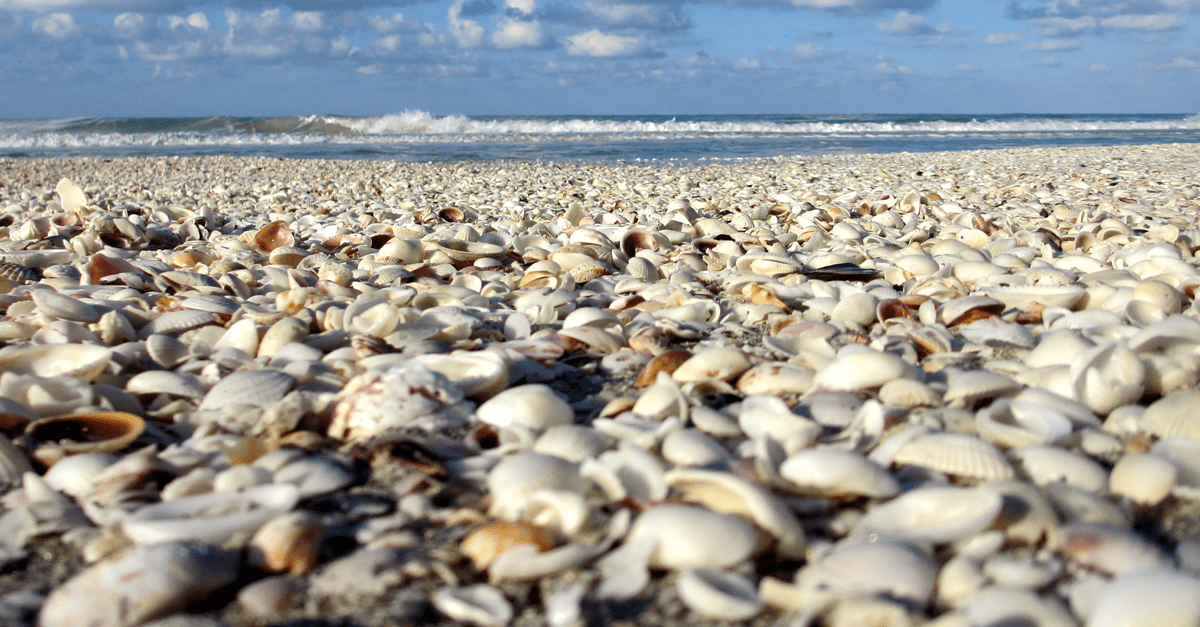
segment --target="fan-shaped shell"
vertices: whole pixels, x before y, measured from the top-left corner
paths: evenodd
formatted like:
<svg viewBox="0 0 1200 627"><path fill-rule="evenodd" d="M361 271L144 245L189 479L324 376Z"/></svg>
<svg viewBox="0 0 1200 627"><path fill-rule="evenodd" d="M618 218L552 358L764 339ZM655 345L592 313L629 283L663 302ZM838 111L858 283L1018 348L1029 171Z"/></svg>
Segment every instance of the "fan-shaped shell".
<svg viewBox="0 0 1200 627"><path fill-rule="evenodd" d="M949 433L927 433L913 438L897 450L891 461L896 464L918 466L957 476L982 480L1009 479L1013 477L1012 467L1001 452L993 445L972 435Z"/></svg>

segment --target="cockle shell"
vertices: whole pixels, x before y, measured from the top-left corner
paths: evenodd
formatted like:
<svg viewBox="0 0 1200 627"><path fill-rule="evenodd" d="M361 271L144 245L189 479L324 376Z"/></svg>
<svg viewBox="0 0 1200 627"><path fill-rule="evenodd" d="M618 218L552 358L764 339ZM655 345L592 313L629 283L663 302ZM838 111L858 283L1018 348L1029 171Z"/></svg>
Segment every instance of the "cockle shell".
<svg viewBox="0 0 1200 627"><path fill-rule="evenodd" d="M210 389L198 406L198 410L224 412L239 406L261 407L279 400L295 385L295 378L281 370L259 369L238 372L228 375Z"/></svg>
<svg viewBox="0 0 1200 627"><path fill-rule="evenodd" d="M1007 479L1014 477L1012 467L994 445L970 435L951 433L929 433L915 436L895 452L890 462L900 465L919 466L957 476L982 480Z"/></svg>

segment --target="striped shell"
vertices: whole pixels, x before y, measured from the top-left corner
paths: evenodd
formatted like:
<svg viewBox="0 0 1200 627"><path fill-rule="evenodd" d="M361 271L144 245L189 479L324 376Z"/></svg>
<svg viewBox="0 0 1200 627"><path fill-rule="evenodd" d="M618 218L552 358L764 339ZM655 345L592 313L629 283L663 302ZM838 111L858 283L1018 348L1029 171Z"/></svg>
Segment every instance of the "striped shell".
<svg viewBox="0 0 1200 627"><path fill-rule="evenodd" d="M471 263L484 258L502 258L506 255L504 249L499 246L482 242L469 242L458 240L444 240L436 243L435 246L453 260L461 262Z"/></svg>
<svg viewBox="0 0 1200 627"><path fill-rule="evenodd" d="M279 370L263 369L236 372L223 379L211 388L197 408L202 411L208 410L221 411L241 405L261 407L283 398L296 382L295 378Z"/></svg>
<svg viewBox="0 0 1200 627"><path fill-rule="evenodd" d="M0 261L0 276L22 284L31 282L37 280L37 273L32 269L21 264L7 261Z"/></svg>
<svg viewBox="0 0 1200 627"><path fill-rule="evenodd" d="M995 446L979 438L964 434L942 433L928 433L913 438L896 452L891 462L900 465L919 466L956 476L982 480L1009 479L1014 476L1013 469L1004 456Z"/></svg>

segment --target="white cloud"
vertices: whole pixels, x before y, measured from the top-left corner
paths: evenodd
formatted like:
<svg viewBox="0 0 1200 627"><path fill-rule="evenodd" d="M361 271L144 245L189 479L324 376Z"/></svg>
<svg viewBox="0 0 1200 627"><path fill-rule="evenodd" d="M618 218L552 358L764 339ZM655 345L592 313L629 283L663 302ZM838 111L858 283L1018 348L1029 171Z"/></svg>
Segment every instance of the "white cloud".
<svg viewBox="0 0 1200 627"><path fill-rule="evenodd" d="M1170 68L1183 69L1195 69L1200 68L1200 62L1181 56L1176 58L1164 67Z"/></svg>
<svg viewBox="0 0 1200 627"><path fill-rule="evenodd" d="M119 14L113 18L113 32L115 36L124 39L135 39L143 37L148 30L152 25L151 20L144 14L127 12Z"/></svg>
<svg viewBox="0 0 1200 627"><path fill-rule="evenodd" d="M448 9L448 22L450 33L460 48L476 48L482 44L485 29L476 22L468 19L460 19L459 16L464 0L458 0Z"/></svg>
<svg viewBox="0 0 1200 627"><path fill-rule="evenodd" d="M1060 61L1057 57L1051 56L1047 56L1042 58L1039 62L1043 65L1050 66L1056 66L1060 65Z"/></svg>
<svg viewBox="0 0 1200 627"><path fill-rule="evenodd" d="M688 28L691 24L683 4L673 3L648 3L622 2L618 0L586 0L583 7L589 22L599 21L606 25L639 28L650 28L670 30L679 30Z"/></svg>
<svg viewBox="0 0 1200 627"><path fill-rule="evenodd" d="M886 74L908 74L912 73L911 68L902 65L898 66L886 61L882 60L875 65L876 72Z"/></svg>
<svg viewBox="0 0 1200 627"><path fill-rule="evenodd" d="M997 33L989 34L986 39L987 43L993 45L1000 45L1010 43L1016 41L1018 37L1017 33L1005 32Z"/></svg>
<svg viewBox="0 0 1200 627"><path fill-rule="evenodd" d="M965 72L976 72L977 68L970 64L960 64L955 67L960 71Z"/></svg>
<svg viewBox="0 0 1200 627"><path fill-rule="evenodd" d="M534 48L541 47L546 41L540 24L537 20L527 21L506 18L497 24L496 29L493 33L491 39L494 46L501 49L509 49L525 47Z"/></svg>
<svg viewBox="0 0 1200 627"><path fill-rule="evenodd" d="M1075 50L1080 47L1080 43L1078 39L1049 39L1027 45L1026 49L1049 51L1066 51Z"/></svg>
<svg viewBox="0 0 1200 627"><path fill-rule="evenodd" d="M1088 70L1092 72L1101 73L1107 73L1111 70L1108 65L1101 63L1094 63L1089 65Z"/></svg>
<svg viewBox="0 0 1200 627"><path fill-rule="evenodd" d="M573 56L608 57L633 55L641 51L644 45L642 38L621 36L604 33L596 29L576 34L566 38L566 51Z"/></svg>
<svg viewBox="0 0 1200 627"><path fill-rule="evenodd" d="M40 16L31 23L32 30L45 36L55 40L64 40L74 34L78 29L72 16L66 13L52 13L46 15Z"/></svg>
<svg viewBox="0 0 1200 627"><path fill-rule="evenodd" d="M1181 28L1186 25L1187 21L1183 16L1176 14L1160 14L1158 15L1121 15L1105 18L1100 21L1101 26L1105 28L1153 31L1171 30Z"/></svg>
<svg viewBox="0 0 1200 627"><path fill-rule="evenodd" d="M1057 37L1063 35L1077 34L1086 30L1093 29L1097 26L1098 22L1094 16L1084 16L1071 19L1060 17L1041 18L1033 20L1035 26L1044 37Z"/></svg>
<svg viewBox="0 0 1200 627"><path fill-rule="evenodd" d="M526 15L528 15L536 9L536 0L505 0L505 6L511 8L515 9Z"/></svg>
<svg viewBox="0 0 1200 627"><path fill-rule="evenodd" d="M734 64L734 69L745 70L756 70L761 69L761 65L759 61L755 59L742 58Z"/></svg>
<svg viewBox="0 0 1200 627"><path fill-rule="evenodd" d="M374 65L361 66L355 70L357 73L365 75L376 75L380 74L385 70L381 64L372 64Z"/></svg>
<svg viewBox="0 0 1200 627"><path fill-rule="evenodd" d="M292 14L291 24L293 29L299 32L316 32L324 29L324 18L322 12L296 12Z"/></svg>
<svg viewBox="0 0 1200 627"><path fill-rule="evenodd" d="M206 31L210 29L210 24L205 14L200 12L196 12L187 17L176 15L171 15L166 17L167 24L172 30L185 29L193 29Z"/></svg>
<svg viewBox="0 0 1200 627"><path fill-rule="evenodd" d="M824 56L825 51L823 47L806 41L805 43L797 44L793 50L796 56L802 59L816 59Z"/></svg>
<svg viewBox="0 0 1200 627"><path fill-rule="evenodd" d="M912 14L902 10L897 13L890 21L876 23L876 28L882 32L895 35L930 35L938 32L929 23L925 17Z"/></svg>

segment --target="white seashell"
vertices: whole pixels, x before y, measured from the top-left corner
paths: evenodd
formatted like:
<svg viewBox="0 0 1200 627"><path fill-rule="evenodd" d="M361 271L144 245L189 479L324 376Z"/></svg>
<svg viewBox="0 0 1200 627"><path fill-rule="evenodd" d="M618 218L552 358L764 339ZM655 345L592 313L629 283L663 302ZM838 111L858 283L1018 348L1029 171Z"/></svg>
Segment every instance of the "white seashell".
<svg viewBox="0 0 1200 627"><path fill-rule="evenodd" d="M825 496L865 496L871 498L887 498L896 495L900 490L899 485L883 467L855 452L836 449L823 448L802 450L788 457L779 467L779 474L801 492Z"/></svg>
<svg viewBox="0 0 1200 627"><path fill-rule="evenodd" d="M531 452L521 452L501 460L487 473L487 483L492 501L489 511L492 515L515 521L527 505L530 495L540 490L564 490L582 493L587 491L590 483L580 475L578 466L573 462L554 456Z"/></svg>
<svg viewBox="0 0 1200 627"><path fill-rule="evenodd" d="M972 342L988 346L1015 348L1033 348L1036 342L1035 338L1025 326L1004 320L998 317L988 317L969 324L961 325L956 328L963 337Z"/></svg>
<svg viewBox="0 0 1200 627"><path fill-rule="evenodd" d="M1156 505L1169 496L1176 483L1178 472L1175 466L1168 460L1156 454L1125 454L1114 466L1109 476L1109 489L1111 493L1128 498L1136 503L1144 505Z"/></svg>
<svg viewBox="0 0 1200 627"><path fill-rule="evenodd" d="M702 432L694 429L677 429L667 434L663 439L661 444L660 453L664 460L676 466L689 467L717 467L726 465L730 460L730 455L718 442Z"/></svg>
<svg viewBox="0 0 1200 627"><path fill-rule="evenodd" d="M79 185L67 178L62 178L57 184L55 190L59 197L61 205L64 211L71 213L87 213L88 198L85 193Z"/></svg>
<svg viewBox="0 0 1200 627"><path fill-rule="evenodd" d="M181 540L200 540L216 544L236 533L252 533L268 520L293 508L300 498L300 491L295 486L284 484L270 484L249 488L240 492L227 492L197 495L141 508L122 521L122 529L129 538L140 544L151 544Z"/></svg>
<svg viewBox="0 0 1200 627"><path fill-rule="evenodd" d="M702 569L685 569L676 580L676 590L681 601L695 612L707 617L722 620L748 620L760 612L763 605L754 582L740 574L728 571L700 568Z"/></svg>
<svg viewBox="0 0 1200 627"><path fill-rule="evenodd" d="M760 528L771 534L777 541L777 553L787 557L798 557L804 554L806 537L794 514L776 496L760 487L730 473L725 472L693 469L676 469L665 474L665 481L681 500L699 503L717 511L740 515L750 519Z"/></svg>
<svg viewBox="0 0 1200 627"><path fill-rule="evenodd" d="M275 484L292 484L299 488L300 498L305 499L338 491L354 483L355 475L351 469L325 455L314 455L294 460L275 470L273 476Z"/></svg>
<svg viewBox="0 0 1200 627"><path fill-rule="evenodd" d="M535 441L532 449L534 452L557 456L570 461L578 463L587 458L595 457L611 447L614 439L590 428L576 425L561 425L548 428Z"/></svg>
<svg viewBox="0 0 1200 627"><path fill-rule="evenodd" d="M189 373L181 373L169 371L146 371L134 376L126 384L126 391L132 394L165 394L189 398L198 399L205 393L198 377Z"/></svg>
<svg viewBox="0 0 1200 627"><path fill-rule="evenodd" d="M903 538L939 544L951 542L969 537L989 527L1001 511L1002 499L998 493L982 487L966 488L934 486L914 489L868 510L855 527L853 535L860 536L872 534L893 535Z"/></svg>
<svg viewBox="0 0 1200 627"><path fill-rule="evenodd" d="M1108 488L1108 473L1102 466L1087 457L1060 448L1048 446L1026 446L1012 449L1009 453L1011 457L1019 462L1020 467L1033 483L1040 485L1062 482L1095 493L1102 493Z"/></svg>
<svg viewBox="0 0 1200 627"><path fill-rule="evenodd" d="M652 548L648 558L648 565L652 568L679 570L690 568L724 568L732 566L748 558L757 544L757 535L753 527L742 518L691 505L659 505L643 511L634 521L624 541L633 545L645 540Z"/></svg>
<svg viewBox="0 0 1200 627"><path fill-rule="evenodd" d="M74 627L80 625L80 617L87 617L87 624L97 627L119 627L138 624L181 611L231 583L237 578L241 561L237 553L198 543L168 542L135 547L89 567L50 593L38 616L38 624L44 627Z"/></svg>
<svg viewBox="0 0 1200 627"><path fill-rule="evenodd" d="M957 610L971 625L990 626L1013 625L1026 625L1042 627L1077 627L1077 623L1064 604L1054 598L1047 598L1029 591L989 587L958 602Z"/></svg>
<svg viewBox="0 0 1200 627"><path fill-rule="evenodd" d="M923 607L931 599L936 581L937 567L931 558L920 550L907 544L883 539L867 542L852 538L838 543L828 552L797 572L794 583L802 590L832 594L836 596L863 595L885 595Z"/></svg>
<svg viewBox="0 0 1200 627"><path fill-rule="evenodd" d="M235 372L229 375L212 387L198 406L198 410L224 412L239 406L261 407L282 399L296 383L295 378L279 370L264 369Z"/></svg>
<svg viewBox="0 0 1200 627"><path fill-rule="evenodd" d="M512 606L499 589L486 584L477 584L466 587L443 587L434 592L430 598L436 609L453 620L476 624L485 627L502 627L512 620L514 611Z"/></svg>
<svg viewBox="0 0 1200 627"><path fill-rule="evenodd" d="M419 365L397 367L381 372L369 371L349 380L337 398L328 432L331 437L355 439L368 438L390 429L414 427L427 429L436 427L463 426L470 417L470 411L463 399L462 392L443 376Z"/></svg>
<svg viewBox="0 0 1200 627"><path fill-rule="evenodd" d="M173 369L189 357L190 353L188 346L173 336L160 334L153 334L145 339L146 351L151 360L164 368Z"/></svg>
<svg viewBox="0 0 1200 627"><path fill-rule="evenodd" d="M480 406L475 415L482 422L501 428L514 425L537 429L570 424L574 419L574 410L550 388L543 384L527 384L505 390Z"/></svg>
<svg viewBox="0 0 1200 627"><path fill-rule="evenodd" d="M1083 566L1113 575L1118 575L1173 566L1168 555L1154 543L1130 530L1111 525L1095 523L1075 523L1062 526L1048 544L1048 548Z"/></svg>
<svg viewBox="0 0 1200 627"><path fill-rule="evenodd" d="M140 329L139 334L140 339L145 339L154 334L179 334L185 331L216 322L216 318L214 314L205 311L193 310L179 310L165 313L152 320Z"/></svg>
<svg viewBox="0 0 1200 627"><path fill-rule="evenodd" d="M410 358L407 363L418 364L441 374L462 391L463 395L478 401L482 401L492 398L501 393L509 385L509 365L501 355L492 351L473 351L469 352L456 352L445 355L420 355Z"/></svg>
<svg viewBox="0 0 1200 627"><path fill-rule="evenodd" d="M736 383L737 389L745 395L761 395L802 394L808 392L812 387L815 373L812 369L786 362L765 362L752 367L741 374Z"/></svg>
<svg viewBox="0 0 1200 627"><path fill-rule="evenodd" d="M1000 399L978 412L975 425L981 437L999 446L1007 448L1054 443L1071 433L1073 426L1071 421L1065 416L1052 408L1030 402L1010 399Z"/></svg>
<svg viewBox="0 0 1200 627"><path fill-rule="evenodd" d="M36 305L38 312L50 318L86 323L96 323L104 313L100 308L52 290L38 289L32 291L31 295Z"/></svg>
<svg viewBox="0 0 1200 627"><path fill-rule="evenodd" d="M743 433L752 440L762 437L767 437L783 445L786 450L793 451L805 448L815 442L821 431L821 426L814 421L794 413L783 401L776 397L761 395L754 395L743 400L738 415L738 425Z"/></svg>
<svg viewBox="0 0 1200 627"><path fill-rule="evenodd" d="M964 434L942 433L928 433L916 435L897 449L890 463L923 467L952 475L983 480L1008 479L1013 477L1012 467L996 447L976 437Z"/></svg>
<svg viewBox="0 0 1200 627"><path fill-rule="evenodd" d="M1105 415L1117 407L1136 402L1143 394L1146 369L1139 357L1116 340L1085 350L1071 362L1069 374L1075 394L1075 398L1099 414Z"/></svg>
<svg viewBox="0 0 1200 627"><path fill-rule="evenodd" d="M91 382L107 367L113 351L105 347L88 344L49 344L29 346L12 346L0 350L0 371L12 373L33 375L44 378L49 378L66 375Z"/></svg>
<svg viewBox="0 0 1200 627"><path fill-rule="evenodd" d="M1141 429L1160 438L1169 438L1180 436L1200 440L1200 390L1189 389L1173 392L1151 403L1145 410L1137 424Z"/></svg>
<svg viewBox="0 0 1200 627"><path fill-rule="evenodd" d="M814 388L831 391L856 391L877 388L906 374L908 369L903 359L893 354L878 352L859 347L858 351L843 349L831 363L820 370L814 379Z"/></svg>
<svg viewBox="0 0 1200 627"><path fill-rule="evenodd" d="M1021 388L1017 382L1006 376L986 370L954 371L947 376L949 380L947 389L943 395L943 399L950 407L963 407L972 408L981 400L991 399L1017 392Z"/></svg>
<svg viewBox="0 0 1200 627"><path fill-rule="evenodd" d="M1065 285L1061 286L1047 285L1015 285L993 287L986 290L986 295L1003 303L1006 308L1014 308L1021 309L1035 303L1048 307L1062 307L1071 310L1084 296L1086 291L1084 287L1079 285Z"/></svg>
<svg viewBox="0 0 1200 627"><path fill-rule="evenodd" d="M1098 600L1087 618L1086 627L1133 627L1186 626L1200 624L1200 579L1169 570L1148 570L1119 576L1102 589L1098 596Z"/></svg>
<svg viewBox="0 0 1200 627"><path fill-rule="evenodd" d="M905 409L915 409L919 407L934 407L942 404L942 395L923 382L911 379L900 378L888 382L881 387L878 394L879 402L887 406Z"/></svg>
<svg viewBox="0 0 1200 627"><path fill-rule="evenodd" d="M717 380L728 381L740 375L751 367L743 352L735 348L727 347L719 347L699 351L683 363L672 373L672 377L680 383L710 380Z"/></svg>

